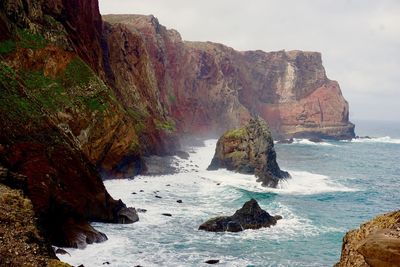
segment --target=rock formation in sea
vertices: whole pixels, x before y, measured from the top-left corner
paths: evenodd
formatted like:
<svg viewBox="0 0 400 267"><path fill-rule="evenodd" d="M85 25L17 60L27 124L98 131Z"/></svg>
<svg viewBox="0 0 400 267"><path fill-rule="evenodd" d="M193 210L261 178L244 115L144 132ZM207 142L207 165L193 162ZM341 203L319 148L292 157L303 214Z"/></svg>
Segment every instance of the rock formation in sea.
<svg viewBox="0 0 400 267"><path fill-rule="evenodd" d="M108 22L107 33L109 43L119 43L120 48L125 44L137 44L137 49L126 54L142 55L136 64L149 66L163 104L168 112L175 120L177 129L186 133L207 133L211 132L222 133L228 129L240 126L247 122L253 113L260 115L268 122L275 139L295 137L308 138L312 137L344 139L354 138L354 125L349 122L349 110L347 101L343 97L338 83L327 78L320 53L314 52L292 51L264 52L259 50L240 52L221 44L208 42L185 42L176 30L167 30L154 16L132 15L107 15L102 18ZM131 73L137 70L124 67L124 71ZM121 66L126 65L119 59ZM149 59L149 63L143 62Z"/></svg>
<svg viewBox="0 0 400 267"><path fill-rule="evenodd" d="M207 170L215 170L220 168L224 168L246 174L254 174L262 184L263 186L276 187L280 179L289 178L289 173L281 170L276 160L276 154L273 139L267 124L263 119L259 117L251 118L248 124L241 128L227 131L218 140L214 156Z"/></svg>
<svg viewBox="0 0 400 267"><path fill-rule="evenodd" d="M362 267L366 266L381 267L390 267L399 266L400 262L400 210L379 216L363 224L357 229L347 232L343 239L342 251L340 260L334 267Z"/></svg>
<svg viewBox="0 0 400 267"><path fill-rule="evenodd" d="M264 227L268 227L272 226L276 224L278 220L282 218L281 216L272 216L267 212L260 208L260 207L255 199L251 199L244 204L242 208L236 211L234 215L230 216L222 216L211 219L200 225L199 230L202 230L214 232L237 232L242 231L246 229L258 229Z"/></svg>

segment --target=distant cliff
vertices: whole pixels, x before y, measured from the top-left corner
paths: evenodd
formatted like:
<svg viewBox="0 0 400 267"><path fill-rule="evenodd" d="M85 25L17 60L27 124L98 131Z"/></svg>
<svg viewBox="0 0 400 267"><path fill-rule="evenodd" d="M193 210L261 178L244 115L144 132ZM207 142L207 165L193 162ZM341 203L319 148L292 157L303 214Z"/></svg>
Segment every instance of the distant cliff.
<svg viewBox="0 0 400 267"><path fill-rule="evenodd" d="M323 67L320 53L314 52L290 51L269 52L257 51L240 52L221 44L206 42L184 42L176 30L167 30L154 16L132 15L108 15L103 17L110 25L111 32L120 31L119 35L107 35L115 42L121 42L120 37L136 35L135 41L145 45L146 51L145 56L152 68L151 72L155 77L161 101L175 120L179 131L196 134L213 132L220 133L230 128L242 125L249 120L251 114L258 114L268 122L275 138L302 137L316 137L340 139L349 139L354 137L354 125L349 122L349 112L348 103L343 97L338 83L327 78Z"/></svg>

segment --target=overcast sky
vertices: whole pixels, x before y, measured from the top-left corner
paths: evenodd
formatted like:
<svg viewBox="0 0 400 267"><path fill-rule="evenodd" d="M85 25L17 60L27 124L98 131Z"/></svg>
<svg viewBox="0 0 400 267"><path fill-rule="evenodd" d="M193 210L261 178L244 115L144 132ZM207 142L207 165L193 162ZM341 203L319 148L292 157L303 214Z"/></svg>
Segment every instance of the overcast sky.
<svg viewBox="0 0 400 267"><path fill-rule="evenodd" d="M250 0L246 1L234 0L117 0L99 0L101 14L152 14L158 18L161 24L179 31L184 40L221 42L238 50L253 50L260 49L265 51L290 50L320 51L327 74L330 79L339 81L344 95L350 104L350 119L361 119L400 120L400 0L278 0Z"/></svg>

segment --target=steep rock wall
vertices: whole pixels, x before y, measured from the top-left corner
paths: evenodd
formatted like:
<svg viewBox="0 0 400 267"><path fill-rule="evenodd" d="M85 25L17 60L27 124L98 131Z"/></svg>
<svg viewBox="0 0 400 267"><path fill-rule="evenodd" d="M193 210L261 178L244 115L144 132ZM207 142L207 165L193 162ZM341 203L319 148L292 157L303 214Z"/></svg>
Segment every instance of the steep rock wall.
<svg viewBox="0 0 400 267"><path fill-rule="evenodd" d="M343 97L338 83L327 78L323 67L320 52L282 51L274 52L252 51L240 52L223 45L209 42L184 42L176 31L165 29L154 16L132 15L107 15L102 18L112 24L126 25L128 30L143 38L152 65L161 99L166 106L170 115L176 119L178 131L192 133L220 133L230 128L242 125L250 119L250 114L257 114L267 120L276 138L301 137L312 137L316 136L325 138L348 139L354 137L354 125L349 122L349 112L348 103Z"/></svg>

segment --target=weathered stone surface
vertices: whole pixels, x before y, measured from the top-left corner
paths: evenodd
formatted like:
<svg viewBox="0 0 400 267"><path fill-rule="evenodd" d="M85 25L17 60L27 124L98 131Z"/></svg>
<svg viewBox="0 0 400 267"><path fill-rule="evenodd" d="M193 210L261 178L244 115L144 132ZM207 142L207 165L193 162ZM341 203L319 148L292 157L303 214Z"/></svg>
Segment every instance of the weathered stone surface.
<svg viewBox="0 0 400 267"><path fill-rule="evenodd" d="M286 172L281 170L276 160L276 154L272 137L267 125L262 118L259 117L251 119L247 125L238 129L227 131L218 141L214 156L207 170L214 170L220 168L224 168L247 174L255 174L259 181L265 186L276 187L280 179L288 178L291 176Z"/></svg>
<svg viewBox="0 0 400 267"><path fill-rule="evenodd" d="M273 216L272 216L267 212L261 209L256 200L252 199L243 205L243 207L235 212L235 214L231 216L224 216L213 218L200 225L199 230L202 230L214 232L238 232L242 231L246 229L258 229L264 227L269 227L274 225L277 223L277 219Z"/></svg>
<svg viewBox="0 0 400 267"><path fill-rule="evenodd" d="M378 216L370 221L362 224L359 229L350 231L344 236L340 261L334 266L339 267L364 267L368 266L379 267L392 267L399 266L400 260L400 210L397 211Z"/></svg>

